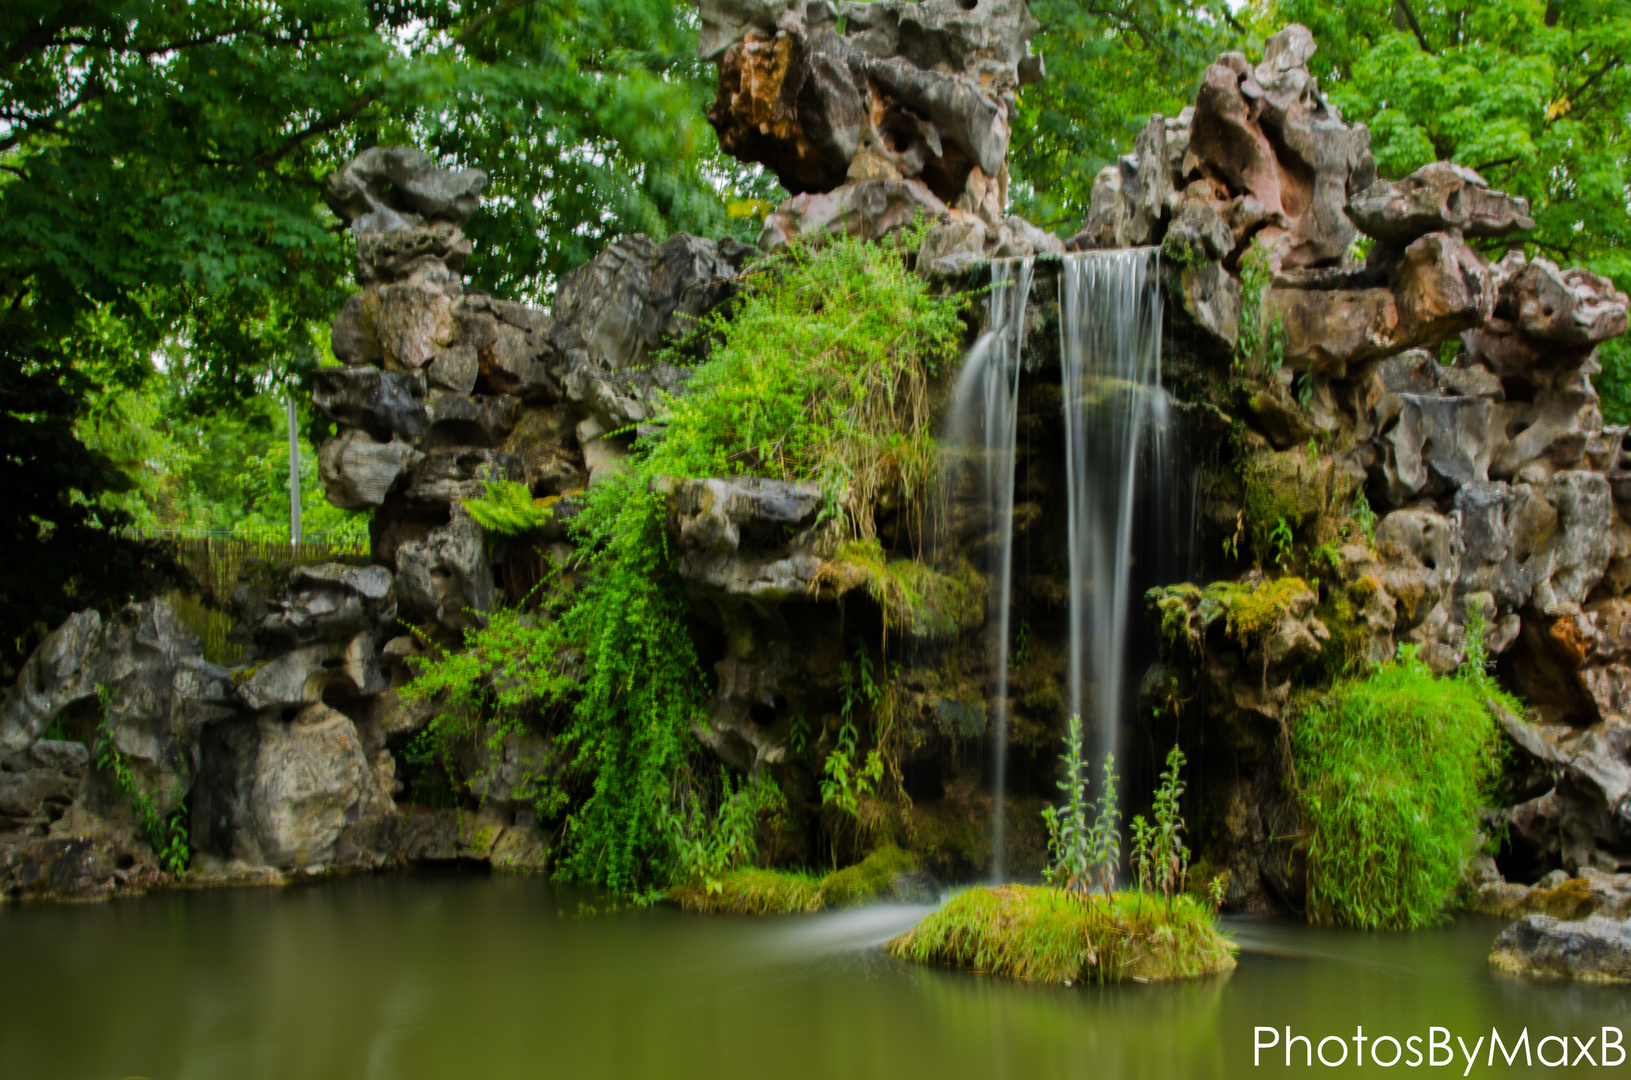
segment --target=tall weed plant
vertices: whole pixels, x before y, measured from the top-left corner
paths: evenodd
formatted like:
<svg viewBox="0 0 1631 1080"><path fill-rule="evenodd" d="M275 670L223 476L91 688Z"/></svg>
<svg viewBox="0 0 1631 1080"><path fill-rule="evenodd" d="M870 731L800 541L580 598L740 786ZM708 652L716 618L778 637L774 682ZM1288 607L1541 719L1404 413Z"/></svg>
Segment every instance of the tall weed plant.
<svg viewBox="0 0 1631 1080"><path fill-rule="evenodd" d="M1294 723L1293 742L1305 827L1308 878L1307 911L1309 921L1366 928L1414 929L1438 923L1479 840L1477 812L1490 793L1499 771L1497 727L1485 700L1494 697L1521 716L1523 706L1488 682L1480 668L1440 679L1420 661L1413 646L1401 646L1398 657L1362 679L1345 680L1301 710Z"/></svg>

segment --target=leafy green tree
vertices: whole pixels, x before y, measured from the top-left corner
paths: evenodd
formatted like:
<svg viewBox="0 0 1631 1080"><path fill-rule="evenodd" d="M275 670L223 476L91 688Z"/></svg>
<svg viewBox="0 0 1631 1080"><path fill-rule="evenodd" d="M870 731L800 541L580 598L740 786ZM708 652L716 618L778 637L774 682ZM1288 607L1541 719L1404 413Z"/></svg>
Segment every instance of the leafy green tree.
<svg viewBox="0 0 1631 1080"><path fill-rule="evenodd" d="M321 202L322 177L366 145L403 142L490 174L490 205L469 227L478 245L469 268L478 286L519 297L542 295L557 276L621 231L718 233L732 226L723 198L766 190L760 175L721 161L698 106L711 94L711 74L694 61L694 20L668 0L196 0L17 0L0 8L0 452L0 485L9 503L0 543L0 576L0 669L9 667L42 629L78 606L116 602L152 579L153 552L112 552L127 515L100 497L130 482L74 436L81 405L100 387L142 385L162 349L190 410L211 413L287 387L324 356L324 325L344 299L349 273L349 240Z"/></svg>

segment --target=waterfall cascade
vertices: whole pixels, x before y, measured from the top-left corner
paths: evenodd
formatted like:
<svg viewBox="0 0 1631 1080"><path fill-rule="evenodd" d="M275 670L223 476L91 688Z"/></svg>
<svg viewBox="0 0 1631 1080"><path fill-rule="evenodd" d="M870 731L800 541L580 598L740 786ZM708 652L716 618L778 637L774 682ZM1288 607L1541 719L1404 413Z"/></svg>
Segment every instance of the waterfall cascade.
<svg viewBox="0 0 1631 1080"><path fill-rule="evenodd" d="M1158 277L1157 247L1075 253L1064 258L1059 287L1062 376L1065 420L1069 562L1069 709L1087 720L1096 761L1115 751L1123 695L1135 499L1141 478L1140 461L1147 433L1153 457L1145 474L1155 483L1166 480L1165 397L1160 381L1162 298Z"/></svg>
<svg viewBox="0 0 1631 1080"><path fill-rule="evenodd" d="M978 444L984 451L987 516L1000 538L989 547L989 569L995 585L994 603L997 614L995 676L989 732L994 744L992 880L1001 881L1003 873L1003 806L1006 785L1007 687L1013 552L1013 525L1019 378L1024 341L1025 311L1031 288L1034 259L1026 258L992 261L987 327L972 349L958 382L951 428L952 443L971 449ZM976 418L973 407L977 401L981 410Z"/></svg>

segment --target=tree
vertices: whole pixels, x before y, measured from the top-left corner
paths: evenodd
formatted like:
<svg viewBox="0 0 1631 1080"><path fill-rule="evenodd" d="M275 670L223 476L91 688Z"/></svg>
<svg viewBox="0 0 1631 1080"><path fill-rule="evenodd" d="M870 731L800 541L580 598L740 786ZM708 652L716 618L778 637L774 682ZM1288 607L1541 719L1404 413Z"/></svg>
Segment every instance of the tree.
<svg viewBox="0 0 1631 1080"><path fill-rule="evenodd" d="M468 267L478 286L516 297L537 297L616 232L688 230L716 234L731 226L723 200L736 187L759 194L766 181L720 160L698 105L710 96L712 72L696 64L691 16L664 0L44 0L16 0L0 9L0 478L9 505L0 550L6 568L48 567L0 578L0 669L9 668L61 605L112 604L153 579L147 571L120 576L119 512L85 505L122 479L74 438L71 425L91 385L138 385L152 373L154 353L165 350L190 408L208 412L288 387L325 354L323 327L343 301L349 275L349 241L320 200L321 178L368 144L403 142L490 174L490 205L469 226L478 247Z"/></svg>

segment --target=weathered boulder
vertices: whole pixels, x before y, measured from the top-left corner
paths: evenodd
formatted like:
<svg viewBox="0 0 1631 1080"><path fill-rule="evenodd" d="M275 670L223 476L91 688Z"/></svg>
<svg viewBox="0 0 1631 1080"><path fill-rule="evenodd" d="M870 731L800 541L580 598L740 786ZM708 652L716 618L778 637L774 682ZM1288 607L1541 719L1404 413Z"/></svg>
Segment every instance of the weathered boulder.
<svg viewBox="0 0 1631 1080"><path fill-rule="evenodd" d="M319 449L319 474L328 502L344 510L365 510L379 507L403 475L422 456L407 443L400 441L376 442L360 429L347 429L336 437L325 441Z"/></svg>
<svg viewBox="0 0 1631 1080"><path fill-rule="evenodd" d="M53 722L74 713L87 737L98 726L127 763L138 785L164 814L186 794L194 770L187 742L199 726L227 712L209 702L197 702L176 694L178 678L184 686L210 674L198 639L178 621L166 600L159 599L125 606L105 621L93 611L79 612L46 638L25 664L16 683L0 705L0 751L10 756L26 751ZM105 708L98 703L99 687L107 694Z"/></svg>
<svg viewBox="0 0 1631 1080"><path fill-rule="evenodd" d="M1498 970L1518 975L1600 982L1631 982L1631 922L1594 915L1579 921L1564 921L1550 916L1535 914L1520 919L1503 931L1492 947L1489 963Z"/></svg>
<svg viewBox="0 0 1631 1080"><path fill-rule="evenodd" d="M874 241L913 224L921 216L935 221L948 216L948 206L918 179L871 178L844 185L830 191L799 194L780 205L765 221L758 244L769 251L794 240L810 241L837 234Z"/></svg>
<svg viewBox="0 0 1631 1080"><path fill-rule="evenodd" d="M1492 189L1478 173L1464 166L1442 161L1430 163L1400 181L1379 180L1353 196L1346 207L1348 215L1363 233L1400 248L1429 233L1453 231L1463 237L1494 237L1534 227L1527 200Z"/></svg>
<svg viewBox="0 0 1631 1080"><path fill-rule="evenodd" d="M1581 268L1561 269L1543 257L1528 261L1521 250L1515 248L1491 268L1498 299L1490 319L1462 334L1466 363L1482 363L1498 376L1521 385L1547 385L1546 372L1581 367L1597 344L1627 332L1627 296L1617 291L1610 280Z"/></svg>
<svg viewBox="0 0 1631 1080"><path fill-rule="evenodd" d="M396 550L397 590L402 613L406 618L428 620L453 631L484 623L483 613L492 610L497 598L493 573L480 527L467 517L460 516L416 539L402 543Z"/></svg>
<svg viewBox="0 0 1631 1080"><path fill-rule="evenodd" d="M379 566L357 566L333 562L319 564L247 565L230 601L237 620L231 633L232 641L255 645L270 652L317 643L346 643L360 633L386 629L394 622L397 604L391 571Z"/></svg>
<svg viewBox="0 0 1631 1080"><path fill-rule="evenodd" d="M425 433L429 425L425 404L426 387L423 372L387 372L371 365L342 368L321 368L312 374L312 403L332 421L365 431L374 439L387 442L395 438L412 440Z"/></svg>
<svg viewBox="0 0 1631 1080"><path fill-rule="evenodd" d="M430 156L410 147L374 147L364 151L328 177L324 185L324 197L331 209L358 235L416 228L434 220L462 226L475 211L487 177L478 169L442 169Z"/></svg>
<svg viewBox="0 0 1631 1080"><path fill-rule="evenodd" d="M222 725L212 731L203 750L204 773L195 804L194 835L198 847L223 858L284 869L323 866L334 861L341 836L361 823L393 815L389 788L380 791L352 721L322 704L313 704L287 722L276 713Z"/></svg>
<svg viewBox="0 0 1631 1080"><path fill-rule="evenodd" d="M988 181L1005 184L1010 111L1005 96L1021 83L1041 79L1042 62L1029 54L1028 40L1038 27L1022 0L994 0L972 8L951 0L810 5L786 3L750 4L710 0L702 5L699 54L719 64L719 88L709 118L728 154L769 166L793 194L828 191L847 180L922 177L948 204L964 197L972 211ZM1005 199L990 199L998 214Z"/></svg>

